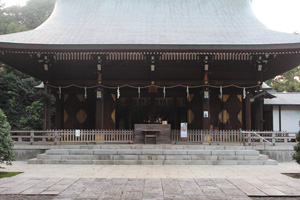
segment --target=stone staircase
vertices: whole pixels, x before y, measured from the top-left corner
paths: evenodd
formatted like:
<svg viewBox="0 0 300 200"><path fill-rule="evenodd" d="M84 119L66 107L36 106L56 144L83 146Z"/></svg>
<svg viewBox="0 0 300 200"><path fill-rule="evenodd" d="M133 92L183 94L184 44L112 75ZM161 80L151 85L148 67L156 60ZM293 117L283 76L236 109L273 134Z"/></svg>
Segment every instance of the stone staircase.
<svg viewBox="0 0 300 200"><path fill-rule="evenodd" d="M57 149L51 149L46 151L45 154L41 154L35 159L28 160L28 164L72 164L107 165L278 165L277 161L268 159L268 156L259 154L258 150L252 150L251 147L245 146L238 146L190 145L64 145Z"/></svg>

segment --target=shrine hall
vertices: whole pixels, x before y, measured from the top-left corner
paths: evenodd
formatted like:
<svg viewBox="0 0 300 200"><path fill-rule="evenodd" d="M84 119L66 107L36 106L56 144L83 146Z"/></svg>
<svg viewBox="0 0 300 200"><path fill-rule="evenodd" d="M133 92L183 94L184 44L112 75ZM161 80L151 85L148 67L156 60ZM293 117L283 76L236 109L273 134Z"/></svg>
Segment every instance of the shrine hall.
<svg viewBox="0 0 300 200"><path fill-rule="evenodd" d="M181 123L186 122L189 129L216 130L264 130L263 105L264 98L273 98L261 88L263 82L300 65L300 36L271 30L258 20L251 7L251 0L190 0L186 1L176 0L121 0L57 0L53 13L42 25L33 30L0 36L0 61L43 82L42 92L45 100L45 108L44 129L133 129L136 124L168 124L173 129L179 129ZM50 114L52 96L56 97L55 127L51 127Z"/></svg>

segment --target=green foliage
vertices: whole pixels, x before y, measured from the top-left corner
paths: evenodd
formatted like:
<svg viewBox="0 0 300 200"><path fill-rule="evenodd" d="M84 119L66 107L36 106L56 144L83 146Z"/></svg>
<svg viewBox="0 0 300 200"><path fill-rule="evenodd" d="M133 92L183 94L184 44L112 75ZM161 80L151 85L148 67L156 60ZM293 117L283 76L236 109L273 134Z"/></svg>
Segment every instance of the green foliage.
<svg viewBox="0 0 300 200"><path fill-rule="evenodd" d="M300 163L300 131L299 131L296 136L296 139L298 143L294 146L295 153L293 154L293 158L299 165Z"/></svg>
<svg viewBox="0 0 300 200"><path fill-rule="evenodd" d="M42 120L43 103L42 103L39 101L34 101L29 107L28 105L26 109L26 113L25 117L21 117L20 124L20 128L24 130L38 130L42 128Z"/></svg>
<svg viewBox="0 0 300 200"><path fill-rule="evenodd" d="M8 177L12 177L17 175L23 172L0 172L0 179L3 178Z"/></svg>
<svg viewBox="0 0 300 200"><path fill-rule="evenodd" d="M22 117L28 117L28 113L29 111L25 108L33 104L31 103L37 100L31 96L35 93L34 86L38 85L40 82L33 78L21 73L14 69L6 66L0 73L0 106L6 114L9 122L13 129L19 129L25 127L20 127L19 123ZM42 107L37 107L41 109L39 113L43 111ZM40 118L40 123L42 123L42 118Z"/></svg>
<svg viewBox="0 0 300 200"><path fill-rule="evenodd" d="M35 28L41 24L49 17L53 10L54 6L55 0L29 0L26 5L21 7L19 6L14 6L6 8L0 5L0 34L5 34L23 31L30 30Z"/></svg>
<svg viewBox="0 0 300 200"><path fill-rule="evenodd" d="M266 83L271 86L273 87L273 89L279 92L300 92L300 68L298 67L295 68L281 75L277 76L273 79L267 81Z"/></svg>
<svg viewBox="0 0 300 200"><path fill-rule="evenodd" d="M15 158L13 154L13 147L14 143L10 136L10 130L11 128L7 120L6 116L2 110L0 108L0 164L5 163L9 165L11 164L11 160L12 162Z"/></svg>
<svg viewBox="0 0 300 200"><path fill-rule="evenodd" d="M8 121L13 129L42 129L42 117L43 107L41 102L31 96L36 92L33 87L41 83L35 79L24 74L8 66L2 67L3 63L0 62L0 107L6 113ZM29 0L26 6L21 7L19 6L14 6L6 8L2 5L0 0L0 34L5 34L29 30L35 28L45 21L50 15L54 7L55 0Z"/></svg>

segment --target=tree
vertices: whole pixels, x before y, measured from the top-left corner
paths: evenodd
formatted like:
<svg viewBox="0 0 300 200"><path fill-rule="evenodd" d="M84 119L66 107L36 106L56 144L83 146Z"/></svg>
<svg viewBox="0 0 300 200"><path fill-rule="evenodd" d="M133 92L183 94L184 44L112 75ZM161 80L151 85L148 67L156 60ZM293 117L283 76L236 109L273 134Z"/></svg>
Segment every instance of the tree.
<svg viewBox="0 0 300 200"><path fill-rule="evenodd" d="M29 106L27 106L25 116L22 116L20 122L20 128L24 130L38 130L42 128L42 120L43 103L42 103L39 101L35 101Z"/></svg>
<svg viewBox="0 0 300 200"><path fill-rule="evenodd" d="M266 83L271 86L273 87L273 89L279 92L300 92L300 67L297 67L281 75L277 76L273 79L267 81Z"/></svg>
<svg viewBox="0 0 300 200"><path fill-rule="evenodd" d="M30 106L36 99L32 96L35 92L34 87L40 83L39 81L12 68L5 66L0 73L0 106L6 114L9 122L13 130L14 129L18 129L22 128L19 123L22 117L28 116L28 113L26 111L26 107ZM40 112L42 112L42 107ZM42 119L40 117L40 122Z"/></svg>
<svg viewBox="0 0 300 200"><path fill-rule="evenodd" d="M295 153L293 154L293 158L299 165L300 163L300 131L299 131L296 136L296 139L298 143L294 146Z"/></svg>
<svg viewBox="0 0 300 200"><path fill-rule="evenodd" d="M8 122L10 123L12 129L23 129L31 127L35 129L42 129L42 116L38 120L37 118L43 111L43 106L41 106L41 102L38 103L36 99L32 96L35 92L33 87L41 82L8 66L0 62L0 106L6 114ZM29 0L26 6L21 7L19 6L14 6L6 8L3 5L0 0L0 34L5 34L34 29L46 20L52 12L55 0ZM34 121L27 120L27 118L34 119Z"/></svg>
<svg viewBox="0 0 300 200"><path fill-rule="evenodd" d="M10 130L11 128L7 120L6 116L2 110L0 108L0 164L6 163L7 165L11 165L11 160L12 162L15 158L13 152L13 147L14 143L10 136Z"/></svg>

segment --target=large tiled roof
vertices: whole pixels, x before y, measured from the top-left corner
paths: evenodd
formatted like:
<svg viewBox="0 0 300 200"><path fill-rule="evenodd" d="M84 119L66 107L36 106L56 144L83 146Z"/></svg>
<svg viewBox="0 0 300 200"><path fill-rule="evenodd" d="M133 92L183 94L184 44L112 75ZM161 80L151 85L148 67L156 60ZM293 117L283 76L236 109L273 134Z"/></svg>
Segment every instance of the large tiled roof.
<svg viewBox="0 0 300 200"><path fill-rule="evenodd" d="M191 48L218 49L226 49L226 48L243 50L252 49L300 49L300 36L296 35L272 31L262 24L255 16L251 7L251 0L136 0L57 0L54 12L50 18L43 24L35 30L24 32L0 36L0 48L18 44L51 45L120 45L124 47L132 45L136 48L142 45L150 46L155 45L160 48L164 46L187 46Z"/></svg>

